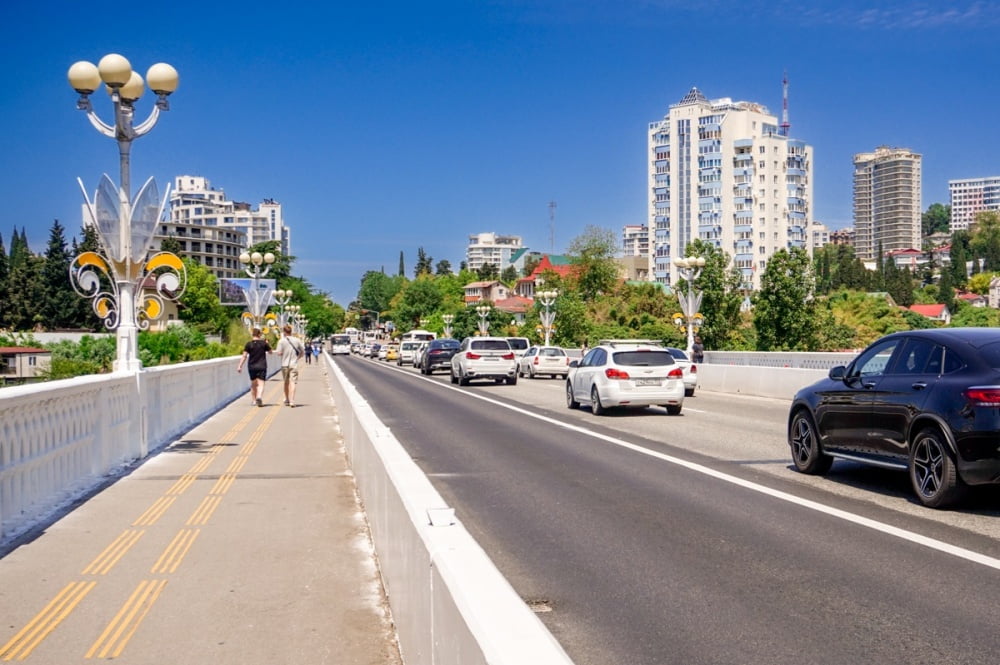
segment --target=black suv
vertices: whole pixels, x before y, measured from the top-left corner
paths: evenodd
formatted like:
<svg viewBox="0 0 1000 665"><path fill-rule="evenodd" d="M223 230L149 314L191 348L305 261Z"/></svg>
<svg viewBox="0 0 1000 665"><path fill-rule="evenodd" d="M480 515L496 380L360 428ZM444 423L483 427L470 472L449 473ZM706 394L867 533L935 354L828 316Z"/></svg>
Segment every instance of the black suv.
<svg viewBox="0 0 1000 665"><path fill-rule="evenodd" d="M429 375L438 369L448 369L450 372L450 363L452 356L456 353L460 346L459 340L448 338L442 338L430 341L423 355L421 362L420 370L422 374Z"/></svg>
<svg viewBox="0 0 1000 665"><path fill-rule="evenodd" d="M912 486L923 505L942 508L959 502L969 485L1000 484L1000 331L994 328L942 328L894 333L875 341L849 365L832 368L827 378L799 391L791 404L788 425L788 439L794 464L801 473L825 474L837 458L908 471Z"/></svg>

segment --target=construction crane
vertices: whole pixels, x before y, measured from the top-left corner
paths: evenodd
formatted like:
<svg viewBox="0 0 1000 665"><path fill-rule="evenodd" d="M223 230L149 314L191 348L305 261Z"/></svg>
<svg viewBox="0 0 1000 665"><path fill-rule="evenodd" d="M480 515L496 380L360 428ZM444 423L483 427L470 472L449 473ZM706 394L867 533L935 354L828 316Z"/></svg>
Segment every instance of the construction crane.
<svg viewBox="0 0 1000 665"><path fill-rule="evenodd" d="M780 135L787 137L789 136L790 126L788 108L788 85L787 70L785 70L783 75L782 88L783 94L782 121L780 125Z"/></svg>

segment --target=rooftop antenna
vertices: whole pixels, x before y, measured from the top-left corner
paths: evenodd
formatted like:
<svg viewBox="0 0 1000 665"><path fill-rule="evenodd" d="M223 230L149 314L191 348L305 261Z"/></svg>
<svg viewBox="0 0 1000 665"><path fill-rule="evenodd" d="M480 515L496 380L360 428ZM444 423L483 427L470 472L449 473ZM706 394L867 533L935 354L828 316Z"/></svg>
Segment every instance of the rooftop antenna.
<svg viewBox="0 0 1000 665"><path fill-rule="evenodd" d="M554 222L555 216L555 210L557 206L556 201L551 201L548 203L550 222L550 253L554 253L554 244L555 226Z"/></svg>
<svg viewBox="0 0 1000 665"><path fill-rule="evenodd" d="M787 137L789 134L790 126L788 108L788 85L787 70L784 70L782 85L783 98L782 121L780 127L780 135Z"/></svg>

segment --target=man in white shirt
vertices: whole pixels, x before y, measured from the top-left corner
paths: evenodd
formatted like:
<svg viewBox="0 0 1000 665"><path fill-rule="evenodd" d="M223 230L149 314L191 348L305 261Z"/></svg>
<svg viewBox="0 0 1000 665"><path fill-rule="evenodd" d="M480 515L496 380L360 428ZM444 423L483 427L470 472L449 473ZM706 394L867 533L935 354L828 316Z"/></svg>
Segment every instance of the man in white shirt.
<svg viewBox="0 0 1000 665"><path fill-rule="evenodd" d="M283 329L284 335L278 343L276 350L281 355L281 368L284 385L285 405L291 407L295 406L294 400L296 386L298 379L298 370L297 365L299 358L304 354L304 346L300 340L292 336L292 329L291 325L285 325Z"/></svg>

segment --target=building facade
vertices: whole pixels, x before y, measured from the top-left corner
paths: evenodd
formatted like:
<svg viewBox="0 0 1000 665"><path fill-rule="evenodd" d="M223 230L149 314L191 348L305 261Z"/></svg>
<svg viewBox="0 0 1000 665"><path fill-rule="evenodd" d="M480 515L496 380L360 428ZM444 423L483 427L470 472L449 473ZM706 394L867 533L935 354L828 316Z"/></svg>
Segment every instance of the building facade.
<svg viewBox="0 0 1000 665"><path fill-rule="evenodd" d="M501 235L491 232L470 235L466 253L466 264L469 270L478 271L484 264L492 264L496 265L500 273L512 264L512 257L523 248L521 236Z"/></svg>
<svg viewBox="0 0 1000 665"><path fill-rule="evenodd" d="M861 259L875 259L881 245L883 253L902 249L921 248L921 155L906 149L881 146L873 152L856 154L854 158L853 201L856 256Z"/></svg>
<svg viewBox="0 0 1000 665"><path fill-rule="evenodd" d="M650 252L650 244L649 227L646 225L624 225L622 229L622 252L624 256L630 256L634 257L649 256Z"/></svg>
<svg viewBox="0 0 1000 665"><path fill-rule="evenodd" d="M1000 210L1000 176L996 177L949 180L949 187L951 211L950 230L953 232L957 230L967 230L975 221L975 217L979 212Z"/></svg>
<svg viewBox="0 0 1000 665"><path fill-rule="evenodd" d="M757 288L766 263L777 250L797 247L810 251L809 229L812 216L812 146L780 133L777 118L759 103L735 102L728 98L709 100L695 87L681 101L670 106L666 117L648 124L648 154L649 224L651 231L652 279L663 284L675 284L678 276L672 259L684 256L687 246L696 239L708 242L731 256L749 288Z"/></svg>
<svg viewBox="0 0 1000 665"><path fill-rule="evenodd" d="M201 263L219 277L232 278L245 276L239 256L247 247L266 241L280 241L282 254L291 254L289 227L283 221L281 203L267 198L255 210L250 204L228 200L222 190L214 188L205 177L183 175L176 177L170 197L170 218L161 223L154 240L154 246L159 246L162 241L173 235L181 245L182 255Z"/></svg>

